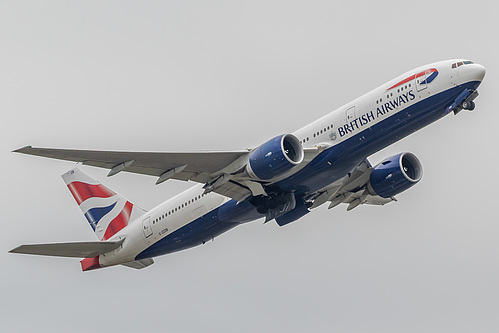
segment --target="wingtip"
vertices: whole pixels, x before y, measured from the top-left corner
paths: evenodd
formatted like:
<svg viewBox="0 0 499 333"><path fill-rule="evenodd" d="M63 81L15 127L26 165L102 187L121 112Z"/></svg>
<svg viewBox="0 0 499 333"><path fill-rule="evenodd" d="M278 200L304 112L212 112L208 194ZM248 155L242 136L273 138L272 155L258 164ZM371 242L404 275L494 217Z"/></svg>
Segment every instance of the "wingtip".
<svg viewBox="0 0 499 333"><path fill-rule="evenodd" d="M23 153L27 150L32 149L32 146L30 145L26 145L28 146L25 146L21 148L14 150L11 152L18 153Z"/></svg>
<svg viewBox="0 0 499 333"><path fill-rule="evenodd" d="M12 249L7 252L9 253L19 253L18 251L21 247L22 246L17 246L17 247Z"/></svg>

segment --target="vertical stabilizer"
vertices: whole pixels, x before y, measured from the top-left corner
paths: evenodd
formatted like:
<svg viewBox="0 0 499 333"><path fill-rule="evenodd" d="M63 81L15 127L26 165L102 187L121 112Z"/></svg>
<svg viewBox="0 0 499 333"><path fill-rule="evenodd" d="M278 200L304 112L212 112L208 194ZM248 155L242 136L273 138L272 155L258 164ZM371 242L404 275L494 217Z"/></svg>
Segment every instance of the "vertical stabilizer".
<svg viewBox="0 0 499 333"><path fill-rule="evenodd" d="M145 213L145 211L124 198L97 181L89 177L80 170L75 168L62 175L62 177L70 191L90 225L100 240L106 240L128 225L129 222L132 221Z"/></svg>

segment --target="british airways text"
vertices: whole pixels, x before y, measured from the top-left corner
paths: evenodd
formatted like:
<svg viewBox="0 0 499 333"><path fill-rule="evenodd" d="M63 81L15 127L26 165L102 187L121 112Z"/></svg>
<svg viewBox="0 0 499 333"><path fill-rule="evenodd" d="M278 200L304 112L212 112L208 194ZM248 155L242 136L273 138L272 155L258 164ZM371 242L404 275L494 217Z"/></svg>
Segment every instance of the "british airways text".
<svg viewBox="0 0 499 333"><path fill-rule="evenodd" d="M338 128L338 132L341 138L342 137L347 134L354 132L354 130L358 129L368 124L378 118L384 115L398 107L415 99L415 96L412 90L408 92L399 96L395 99L383 104L375 110L377 111L372 110L353 120L343 126Z"/></svg>

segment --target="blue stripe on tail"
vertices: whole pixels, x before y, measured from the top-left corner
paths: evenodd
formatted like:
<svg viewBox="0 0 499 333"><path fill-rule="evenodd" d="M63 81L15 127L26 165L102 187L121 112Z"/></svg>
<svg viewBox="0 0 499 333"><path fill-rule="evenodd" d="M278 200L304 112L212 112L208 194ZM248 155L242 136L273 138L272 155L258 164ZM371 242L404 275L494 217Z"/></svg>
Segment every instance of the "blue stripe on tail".
<svg viewBox="0 0 499 333"><path fill-rule="evenodd" d="M100 220L113 209L116 204L117 203L113 203L112 205L105 207L99 207L90 209L84 214L94 231L95 231L97 225Z"/></svg>

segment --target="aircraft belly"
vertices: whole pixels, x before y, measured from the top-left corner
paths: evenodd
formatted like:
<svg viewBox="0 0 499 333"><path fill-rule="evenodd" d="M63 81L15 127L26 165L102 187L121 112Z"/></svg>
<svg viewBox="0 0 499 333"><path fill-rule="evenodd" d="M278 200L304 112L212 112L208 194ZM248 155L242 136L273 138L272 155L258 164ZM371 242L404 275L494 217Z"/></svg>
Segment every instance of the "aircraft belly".
<svg viewBox="0 0 499 333"><path fill-rule="evenodd" d="M214 210L178 229L150 246L136 256L135 260L154 257L175 252L203 244L204 242L208 241L233 228L240 223L235 222L221 221L218 217L219 208Z"/></svg>

